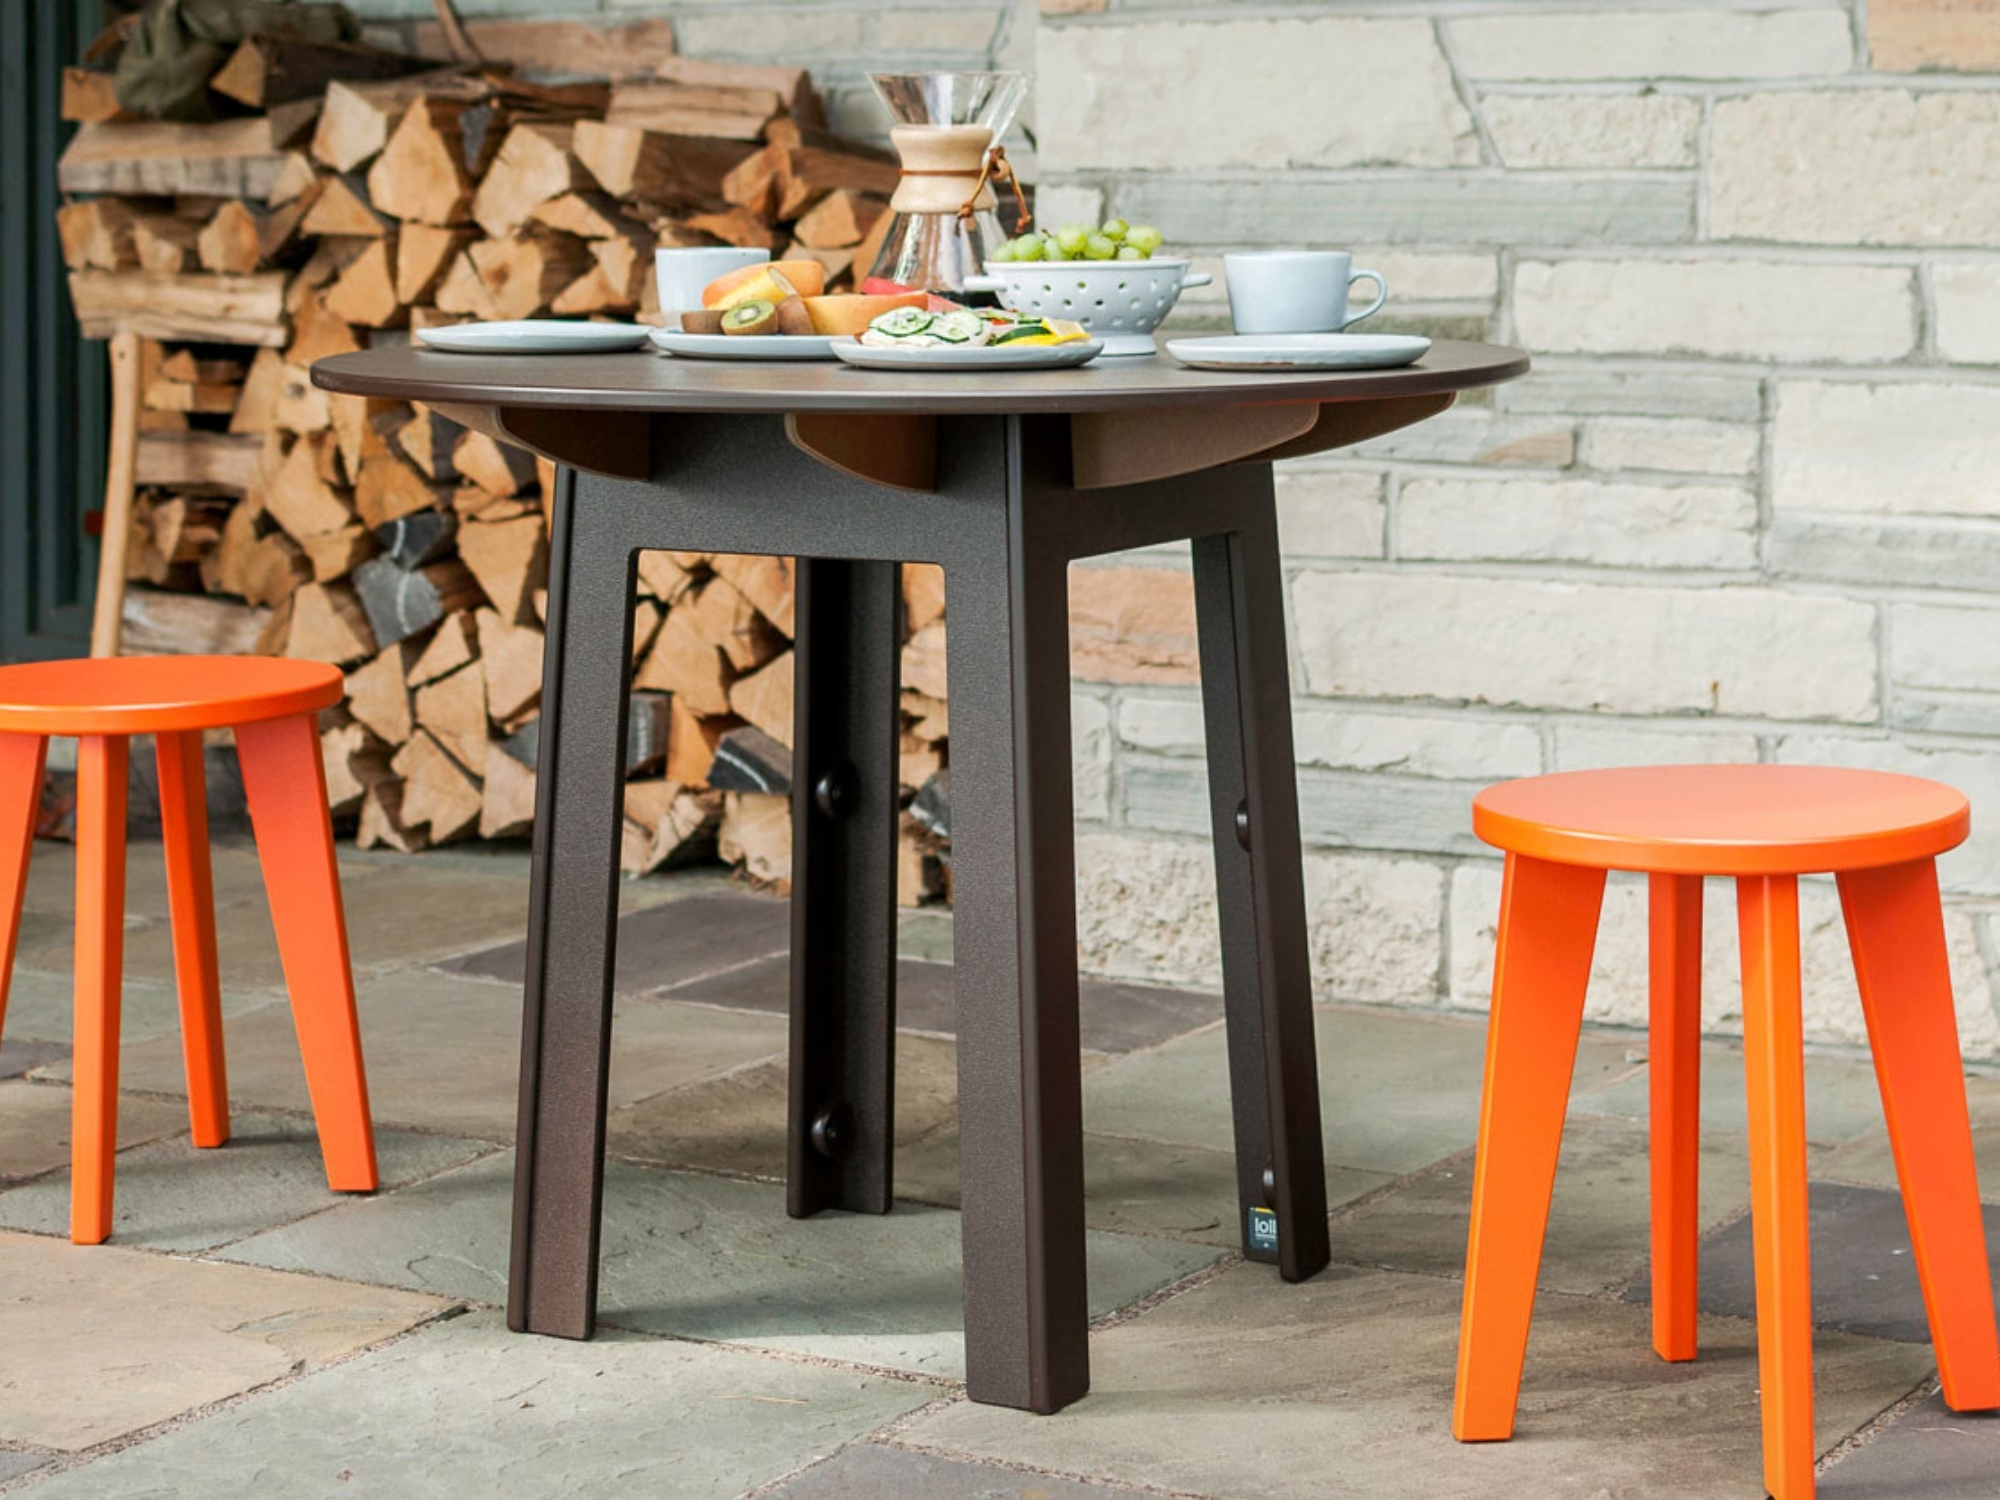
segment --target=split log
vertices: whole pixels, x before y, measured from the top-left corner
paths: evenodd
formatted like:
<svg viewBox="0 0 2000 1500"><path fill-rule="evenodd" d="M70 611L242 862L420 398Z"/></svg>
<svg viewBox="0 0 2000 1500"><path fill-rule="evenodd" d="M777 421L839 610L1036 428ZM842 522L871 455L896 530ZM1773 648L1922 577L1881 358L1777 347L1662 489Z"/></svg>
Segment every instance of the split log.
<svg viewBox="0 0 2000 1500"><path fill-rule="evenodd" d="M744 725L723 735L717 745L707 777L708 784L717 790L783 795L792 789L792 756L790 748L753 725Z"/></svg>
<svg viewBox="0 0 2000 1500"><path fill-rule="evenodd" d="M544 645L541 629L509 622L495 610L480 610L476 617L481 658L485 665L488 716L499 725L517 724L538 708L542 689Z"/></svg>
<svg viewBox="0 0 2000 1500"><path fill-rule="evenodd" d="M484 805L480 783L427 733L420 728L397 754L391 765L402 782L400 817L405 824L425 826L431 844L445 844L467 836L476 829Z"/></svg>
<svg viewBox="0 0 2000 1500"><path fill-rule="evenodd" d="M81 126L64 150L58 165L58 189L67 194L171 195L181 193L262 201L268 197L286 157L279 134L268 117L252 117L209 124L185 124L153 121L129 123L88 123Z"/></svg>
<svg viewBox="0 0 2000 1500"><path fill-rule="evenodd" d="M467 253L486 291L496 317L503 319L525 319L547 310L555 297L594 264L587 243L567 234L530 230L509 238L474 242Z"/></svg>
<svg viewBox="0 0 2000 1500"><path fill-rule="evenodd" d="M370 202L365 181L357 174L327 176L301 224L304 233L320 236L350 238L382 238L394 229L394 221Z"/></svg>
<svg viewBox="0 0 2000 1500"><path fill-rule="evenodd" d="M725 794L722 819L718 834L718 847L725 861L741 866L754 881L782 888L789 888L792 846L789 797L746 793Z"/></svg>
<svg viewBox="0 0 2000 1500"><path fill-rule="evenodd" d="M105 338L124 328L155 338L279 347L287 341L283 306L286 277L280 272L262 272L247 276L155 275L140 271L86 270L69 274L72 302L85 337Z"/></svg>
<svg viewBox="0 0 2000 1500"><path fill-rule="evenodd" d="M628 703L625 757L626 775L630 777L644 776L662 767L668 754L671 726L670 695L652 692L638 692L631 695Z"/></svg>
<svg viewBox="0 0 2000 1500"><path fill-rule="evenodd" d="M308 583L300 585L291 597L292 617L285 655L347 667L375 654L377 645L368 614L363 609L353 589L342 583Z"/></svg>
<svg viewBox="0 0 2000 1500"><path fill-rule="evenodd" d="M712 563L715 573L730 583L765 619L788 639L795 634L795 567L792 558L741 554L716 554ZM739 667L756 664L737 661Z"/></svg>
<svg viewBox="0 0 2000 1500"><path fill-rule="evenodd" d="M221 274L242 275L256 270L263 260L261 236L257 216L241 201L232 200L224 203L200 230L196 243L198 259L204 269Z"/></svg>
<svg viewBox="0 0 2000 1500"><path fill-rule="evenodd" d="M134 228L141 216L128 204L114 197L65 204L57 211L57 228L65 265L72 270L91 268L116 270L140 263L134 243Z"/></svg>
<svg viewBox="0 0 2000 1500"><path fill-rule="evenodd" d="M535 770L515 758L504 742L492 741L487 744L483 768L482 806L478 832L481 838L489 840L523 837L531 830L535 811L537 779Z"/></svg>
<svg viewBox="0 0 2000 1500"><path fill-rule="evenodd" d="M349 499L322 477L319 464L321 452L335 448L330 435L323 434L298 438L265 491L264 502L268 515L297 541L343 530L355 523L355 510Z"/></svg>
<svg viewBox="0 0 2000 1500"><path fill-rule="evenodd" d="M901 658L901 681L907 687L936 699L946 699L947 658L945 626L942 621L936 621L915 632L905 644Z"/></svg>
<svg viewBox="0 0 2000 1500"><path fill-rule="evenodd" d="M779 743L789 747L793 732L794 653L788 652L777 657L761 670L735 681L729 690L729 708L743 719L763 730Z"/></svg>
<svg viewBox="0 0 2000 1500"><path fill-rule="evenodd" d="M670 59L674 49L673 25L667 19L651 19L606 26L587 21L515 21L470 20L464 31L487 64L509 64L525 73L546 73L593 79L637 76ZM456 56L440 24L423 21L414 27L414 50L423 57L447 61Z"/></svg>
<svg viewBox="0 0 2000 1500"><path fill-rule="evenodd" d="M945 576L942 568L935 564L911 563L903 566L902 583L905 605L905 627L912 633L919 632L943 618L945 610Z"/></svg>
<svg viewBox="0 0 2000 1500"><path fill-rule="evenodd" d="M406 673L406 681L413 690L458 671L478 658L479 650L475 610L463 610L446 617L409 666Z"/></svg>
<svg viewBox="0 0 2000 1500"><path fill-rule="evenodd" d="M338 819L358 814L371 782L390 776L388 749L360 723L345 723L322 730L321 745L331 815Z"/></svg>
<svg viewBox="0 0 2000 1500"><path fill-rule="evenodd" d="M545 530L538 515L501 523L473 522L460 528L458 543L459 555L504 622L523 625L533 619L532 594L547 583L547 551Z"/></svg>
<svg viewBox="0 0 2000 1500"><path fill-rule="evenodd" d="M368 172L366 181L371 200L378 209L404 222L443 226L461 225L469 220L474 183L468 162L464 125L467 106L459 100L421 97L408 108Z"/></svg>
<svg viewBox="0 0 2000 1500"><path fill-rule="evenodd" d="M622 85L612 89L606 119L613 124L632 125L664 134L748 142L761 141L765 127L783 111L783 101L773 88L661 82Z"/></svg>
<svg viewBox="0 0 2000 1500"><path fill-rule="evenodd" d="M131 120L116 98L114 75L109 72L77 67L65 67L62 72L59 117L65 121L79 123L98 123Z"/></svg>
<svg viewBox="0 0 2000 1500"><path fill-rule="evenodd" d="M721 799L688 788L669 779L628 782L624 790L624 837L621 852L621 867L629 874L643 874L701 857L713 851L722 816Z"/></svg>
<svg viewBox="0 0 2000 1500"><path fill-rule="evenodd" d="M395 454L387 451L362 461L354 486L354 505L362 523L374 531L401 517L436 508L450 508L451 486L432 482L419 470Z"/></svg>
<svg viewBox="0 0 2000 1500"><path fill-rule="evenodd" d="M741 143L662 133L635 126L583 119L575 124L571 141L575 157L604 190L617 198L635 198L667 207L721 205L723 180L748 152Z"/></svg>
<svg viewBox="0 0 2000 1500"><path fill-rule="evenodd" d="M423 61L405 54L355 43L319 42L279 36L254 36L244 40L209 81L209 88L254 110L268 110L274 106L321 95L334 79L350 81L401 76L426 69Z"/></svg>
<svg viewBox="0 0 2000 1500"><path fill-rule="evenodd" d="M397 236L395 289L398 300L407 305L429 301L452 264L471 241L472 230L435 226L405 221Z"/></svg>
<svg viewBox="0 0 2000 1500"><path fill-rule="evenodd" d="M427 730L468 773L483 766L487 736L486 686L483 663L476 659L459 670L417 689L412 703L419 729Z"/></svg>
<svg viewBox="0 0 2000 1500"><path fill-rule="evenodd" d="M815 249L842 249L858 245L887 208L887 202L841 187L830 192L796 221L793 231L800 244Z"/></svg>
<svg viewBox="0 0 2000 1500"><path fill-rule="evenodd" d="M690 712L703 715L727 714L730 710L730 683L733 676L721 651L694 626L686 607L670 609L652 648L634 680L635 688L671 692L679 703Z"/></svg>
<svg viewBox="0 0 2000 1500"><path fill-rule="evenodd" d="M375 535L389 559L407 572L448 555L456 536L457 520L454 513L432 509L397 518L376 529Z"/></svg>
<svg viewBox="0 0 2000 1500"><path fill-rule="evenodd" d="M375 638L385 645L403 641L438 623L450 612L475 608L482 597L475 581L457 561L441 561L407 573L380 556L358 567L352 580Z"/></svg>
<svg viewBox="0 0 2000 1500"><path fill-rule="evenodd" d="M376 240L348 265L326 294L323 305L329 314L350 324L373 328L395 327L407 322L407 306L397 287L395 265L396 243L394 237Z"/></svg>
<svg viewBox="0 0 2000 1500"><path fill-rule="evenodd" d="M137 219L132 227L132 244L136 261L145 270L156 275L174 275L199 269L198 248L202 225L174 215L152 214ZM116 200L93 200L101 203Z"/></svg>
<svg viewBox="0 0 2000 1500"><path fill-rule="evenodd" d="M141 432L135 468L135 482L143 486L163 486L198 490L219 489L242 492L259 482L261 442L255 437L191 430L175 432Z"/></svg>
<svg viewBox="0 0 2000 1500"><path fill-rule="evenodd" d="M768 89L778 96L781 106L791 119L811 128L825 125L823 106L815 90L808 68L784 65L752 65L718 62L676 55L660 61L655 76L664 81L693 86L748 89Z"/></svg>
<svg viewBox="0 0 2000 1500"><path fill-rule="evenodd" d="M347 712L382 741L391 746L404 744L415 728L410 691L405 680L405 671L413 652L407 643L390 646L367 662L348 671L345 682Z"/></svg>
<svg viewBox="0 0 2000 1500"><path fill-rule="evenodd" d="M740 726L741 721L729 714L700 716L687 705L684 695L671 694L669 706L668 753L665 771L670 778L690 786L707 786L720 742L724 735Z"/></svg>
<svg viewBox="0 0 2000 1500"><path fill-rule="evenodd" d="M383 81L355 83L336 81L329 85L310 147L313 158L338 172L353 172L383 151L402 115L416 100L429 96L449 97L472 103L490 95L491 86L453 67Z"/></svg>
<svg viewBox="0 0 2000 1500"><path fill-rule="evenodd" d="M487 169L472 200L471 214L486 234L498 239L516 231L540 205L589 184L589 178L571 147L575 126L527 121L509 130L492 165Z"/></svg>

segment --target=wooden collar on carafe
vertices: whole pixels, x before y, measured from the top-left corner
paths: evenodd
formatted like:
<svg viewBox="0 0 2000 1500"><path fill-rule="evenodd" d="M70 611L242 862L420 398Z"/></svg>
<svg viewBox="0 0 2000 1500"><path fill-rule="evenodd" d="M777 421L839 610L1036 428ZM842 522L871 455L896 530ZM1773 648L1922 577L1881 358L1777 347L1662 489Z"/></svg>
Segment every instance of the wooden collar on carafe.
<svg viewBox="0 0 2000 1500"><path fill-rule="evenodd" d="M992 140L991 128L978 125L926 125L904 124L892 127L891 142L901 162L903 174L889 204L895 212L922 214L957 214L965 205L976 211L996 208L998 200L989 182L985 181L988 153Z"/></svg>

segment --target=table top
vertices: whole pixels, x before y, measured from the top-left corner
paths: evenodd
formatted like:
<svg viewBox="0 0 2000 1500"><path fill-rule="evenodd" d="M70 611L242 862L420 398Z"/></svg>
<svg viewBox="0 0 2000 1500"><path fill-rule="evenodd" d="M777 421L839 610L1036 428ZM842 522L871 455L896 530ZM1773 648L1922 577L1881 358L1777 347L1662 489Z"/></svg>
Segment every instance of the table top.
<svg viewBox="0 0 2000 1500"><path fill-rule="evenodd" d="M315 385L339 393L443 403L639 412L805 412L1011 414L1102 412L1200 406L1253 406L1392 399L1452 392L1516 379L1530 367L1524 352L1503 346L1441 340L1415 365L1393 370L1300 372L1272 370L1204 371L1187 368L1165 356L1102 358L1069 370L973 373L871 371L832 362L730 362L679 358L652 351L583 355L469 355L402 346L329 357L312 366Z"/></svg>

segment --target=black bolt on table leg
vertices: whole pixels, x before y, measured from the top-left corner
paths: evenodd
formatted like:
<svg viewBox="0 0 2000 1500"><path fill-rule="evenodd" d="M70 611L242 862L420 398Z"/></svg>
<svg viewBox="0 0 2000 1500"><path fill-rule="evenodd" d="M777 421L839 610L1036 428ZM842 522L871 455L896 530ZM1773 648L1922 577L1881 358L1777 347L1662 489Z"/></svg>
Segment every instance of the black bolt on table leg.
<svg viewBox="0 0 2000 1500"><path fill-rule="evenodd" d="M787 1208L797 1218L831 1207L884 1214L891 1207L895 1022L895 870L899 800L899 645L902 597L897 563L798 559L796 601L790 1070Z"/></svg>
<svg viewBox="0 0 2000 1500"><path fill-rule="evenodd" d="M947 646L953 708L953 870L968 1394L977 1401L1051 1413L1088 1390L1080 1070L1065 555L1038 536L1037 516L1060 498L1023 474L1023 428L1047 430L1009 418L976 428L978 508L969 507L964 566L945 565L953 623Z"/></svg>
<svg viewBox="0 0 2000 1500"><path fill-rule="evenodd" d="M1277 1263L1285 1280L1300 1280L1325 1267L1330 1255L1284 625L1282 583L1273 504L1267 499L1234 531L1196 538L1193 555L1217 876L1240 1211L1246 1257Z"/></svg>
<svg viewBox="0 0 2000 1500"><path fill-rule="evenodd" d="M600 513L588 503L600 481L564 469L556 485L550 568L544 696L527 953L514 1221L508 1307L510 1328L577 1338L589 1337L594 1328L629 670L634 554L609 508Z"/></svg>

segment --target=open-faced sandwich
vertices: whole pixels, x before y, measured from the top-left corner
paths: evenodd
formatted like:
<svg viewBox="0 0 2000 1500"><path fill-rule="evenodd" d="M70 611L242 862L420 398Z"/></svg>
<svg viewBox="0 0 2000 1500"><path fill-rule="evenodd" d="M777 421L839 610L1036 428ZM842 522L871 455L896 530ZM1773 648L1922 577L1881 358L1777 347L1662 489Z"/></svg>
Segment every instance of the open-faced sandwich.
<svg viewBox="0 0 2000 1500"><path fill-rule="evenodd" d="M865 346L879 348L956 348L1052 345L1086 340L1089 336L1079 323L1057 319L1044 319L995 308L974 309L950 306L940 312L915 305L886 310L870 320L858 341Z"/></svg>

